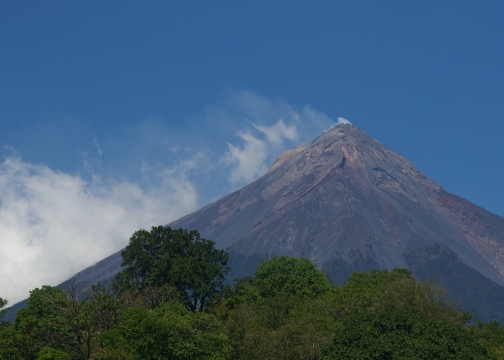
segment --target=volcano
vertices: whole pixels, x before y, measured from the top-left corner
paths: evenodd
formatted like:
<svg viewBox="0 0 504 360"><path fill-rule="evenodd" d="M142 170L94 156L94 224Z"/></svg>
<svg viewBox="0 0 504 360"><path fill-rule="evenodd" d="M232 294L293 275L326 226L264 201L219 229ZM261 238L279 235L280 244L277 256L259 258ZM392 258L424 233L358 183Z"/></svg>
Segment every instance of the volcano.
<svg viewBox="0 0 504 360"><path fill-rule="evenodd" d="M449 296L460 300L462 309L476 313L479 319L504 321L504 219L455 195L448 193L439 185L420 172L412 163L379 143L353 125L340 124L308 144L282 153L264 176L239 190L195 212L169 224L173 228L197 229L202 236L216 242L217 247L227 250L231 255L230 263L234 277L252 274L257 264L263 260L278 255L306 257L328 273L335 282L341 284L354 271L375 269L409 268L419 280L433 278L446 288ZM120 268L120 252L75 275L73 279L82 286L113 276Z"/></svg>
<svg viewBox="0 0 504 360"><path fill-rule="evenodd" d="M464 310L476 313L482 319L504 321L504 219L464 199L449 193L422 173L409 161L385 147L351 124L340 124L309 144L282 153L264 176L245 187L169 225L176 228L196 229L232 254L232 266L250 274L259 261L277 255L287 255L307 258L326 271L336 283L343 283L351 272L359 270L409 268L419 280L433 278L446 288L450 296L460 300Z"/></svg>
<svg viewBox="0 0 504 360"><path fill-rule="evenodd" d="M371 261L377 268L409 267L411 257L426 249L434 247L451 251L465 264L500 285L504 285L504 218L494 215L459 197L448 193L418 170L407 160L383 146L353 125L341 124L306 146L295 148L280 155L265 175L251 184L169 225L176 228L198 229L203 236L215 240L218 246L247 257L258 255L268 257L279 255L302 256L321 266L337 260L351 266L357 261Z"/></svg>

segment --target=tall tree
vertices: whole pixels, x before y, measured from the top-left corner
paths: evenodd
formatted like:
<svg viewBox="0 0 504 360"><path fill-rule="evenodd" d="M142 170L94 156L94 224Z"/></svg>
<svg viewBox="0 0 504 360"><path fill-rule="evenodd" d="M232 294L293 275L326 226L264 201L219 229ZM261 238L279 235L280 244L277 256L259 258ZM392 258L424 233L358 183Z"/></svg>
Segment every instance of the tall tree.
<svg viewBox="0 0 504 360"><path fill-rule="evenodd" d="M311 297L322 294L329 290L332 286L321 271L317 270L315 265L306 258L297 258L285 256L277 256L260 264L255 271L256 278L255 285L262 296L272 296L278 293L307 297Z"/></svg>
<svg viewBox="0 0 504 360"><path fill-rule="evenodd" d="M425 312L411 308L407 310L382 311L370 313L353 314L345 319L342 329L336 335L332 343L324 349L322 359L461 359L492 359L488 351L478 340L474 335L461 325L456 325L431 319Z"/></svg>
<svg viewBox="0 0 504 360"><path fill-rule="evenodd" d="M222 293L225 276L230 270L227 264L229 256L225 251L216 249L214 242L200 237L199 232L160 226L150 228L150 232L143 230L136 231L130 239L128 246L121 254L123 260L122 264L125 268L118 276L136 288L141 289L147 286L161 287L167 284L175 286L180 292L180 296L184 299L186 307L192 311L203 311L207 303L218 294Z"/></svg>
<svg viewBox="0 0 504 360"><path fill-rule="evenodd" d="M62 290L55 287L47 286L41 288L37 288L31 291L28 300L28 307L20 310L16 316L15 328L20 333L23 343L18 346L22 352L23 358L31 359L35 359L40 350L46 346L57 349L64 350L74 346L74 340L70 328L68 327L60 309L67 309L69 306L69 299Z"/></svg>
<svg viewBox="0 0 504 360"><path fill-rule="evenodd" d="M0 321L1 319L9 309L2 309L3 307L7 305L8 301L3 299L4 298L0 298Z"/></svg>
<svg viewBox="0 0 504 360"><path fill-rule="evenodd" d="M89 315L89 304L78 299L78 293L72 285L67 294L59 288L48 286L32 290L28 299L28 306L17 313L15 325L16 330L21 336L22 342L19 346L22 350L23 358L33 359L41 350L46 357L53 353L64 352L70 355L72 359L89 359L91 352L91 323Z"/></svg>
<svg viewBox="0 0 504 360"><path fill-rule="evenodd" d="M222 360L227 359L230 351L229 339L225 334L219 319L215 315L199 312L191 313L180 304L169 304L154 310L138 308L131 308L126 310L120 323L114 328L106 332L99 338L103 346L95 355L94 359L130 359L134 360L149 359L205 359Z"/></svg>

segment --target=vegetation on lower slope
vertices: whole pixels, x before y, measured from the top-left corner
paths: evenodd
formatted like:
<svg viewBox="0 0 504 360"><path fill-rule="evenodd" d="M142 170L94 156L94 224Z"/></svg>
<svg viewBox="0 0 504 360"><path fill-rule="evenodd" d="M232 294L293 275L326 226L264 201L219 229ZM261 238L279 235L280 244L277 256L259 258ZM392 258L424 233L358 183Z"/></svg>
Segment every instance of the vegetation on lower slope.
<svg viewBox="0 0 504 360"><path fill-rule="evenodd" d="M275 257L261 263L253 276L236 280L233 286L224 285L224 275L229 271L226 252L214 249L214 242L200 238L199 233L154 226L150 232L142 230L135 233L123 254L125 269L111 283L94 285L83 298L71 287L65 291L47 285L31 291L27 308L19 311L14 324L2 323L0 327L0 359L48 360L53 359L431 359L504 359L504 327L498 322L470 324L470 315L458 310L442 289L431 282L418 283L409 270L400 269L352 273L344 285L336 287L309 260L286 257ZM0 309L7 303L0 299Z"/></svg>

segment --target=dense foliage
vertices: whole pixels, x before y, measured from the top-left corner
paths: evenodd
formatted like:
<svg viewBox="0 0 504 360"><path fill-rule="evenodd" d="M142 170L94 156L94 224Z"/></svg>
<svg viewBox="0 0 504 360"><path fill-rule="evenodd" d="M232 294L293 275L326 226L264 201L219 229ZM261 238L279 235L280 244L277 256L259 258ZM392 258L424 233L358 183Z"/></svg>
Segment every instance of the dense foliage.
<svg viewBox="0 0 504 360"><path fill-rule="evenodd" d="M252 277L238 279L232 287L223 285L224 275L227 271L227 253L215 249L213 242L203 239L195 232L156 227L149 232L142 230L135 233L123 254L125 269L111 283L94 285L84 296L71 287L65 291L48 286L31 291L27 308L19 311L15 323L0 323L0 359L48 360L53 359L406 359L504 359L504 327L496 322L471 324L469 315L460 311L446 297L443 289L430 282L418 283L409 270L399 269L353 273L343 286L335 287L309 260L286 257L275 257L260 264Z"/></svg>
<svg viewBox="0 0 504 360"><path fill-rule="evenodd" d="M8 310L6 309L2 309L7 305L8 301L7 300L0 298L0 321L3 316Z"/></svg>
<svg viewBox="0 0 504 360"><path fill-rule="evenodd" d="M182 298L190 311L203 311L206 304L214 298L216 294L222 293L225 276L229 271L227 264L228 257L227 253L214 247L214 242L200 237L199 232L160 226L152 227L150 232L143 230L136 231L130 239L128 246L121 254L123 260L122 264L125 268L120 275L128 283L139 290L147 286L159 287L169 283L179 290L179 294Z"/></svg>

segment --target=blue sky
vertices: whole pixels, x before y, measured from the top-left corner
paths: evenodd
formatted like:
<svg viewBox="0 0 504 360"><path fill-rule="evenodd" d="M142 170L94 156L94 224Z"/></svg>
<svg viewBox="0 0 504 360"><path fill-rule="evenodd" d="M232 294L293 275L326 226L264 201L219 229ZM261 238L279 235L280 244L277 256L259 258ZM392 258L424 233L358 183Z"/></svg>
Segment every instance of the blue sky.
<svg viewBox="0 0 504 360"><path fill-rule="evenodd" d="M125 245L134 229L170 222L242 186L262 175L280 151L308 142L344 118L407 159L444 188L504 217L504 70L504 3L500 1L473 2L469 1L338 1L179 1L82 1L5 1L0 3L0 143L3 155L0 174L0 296L14 302L27 296L30 289L45 284L54 285Z"/></svg>

